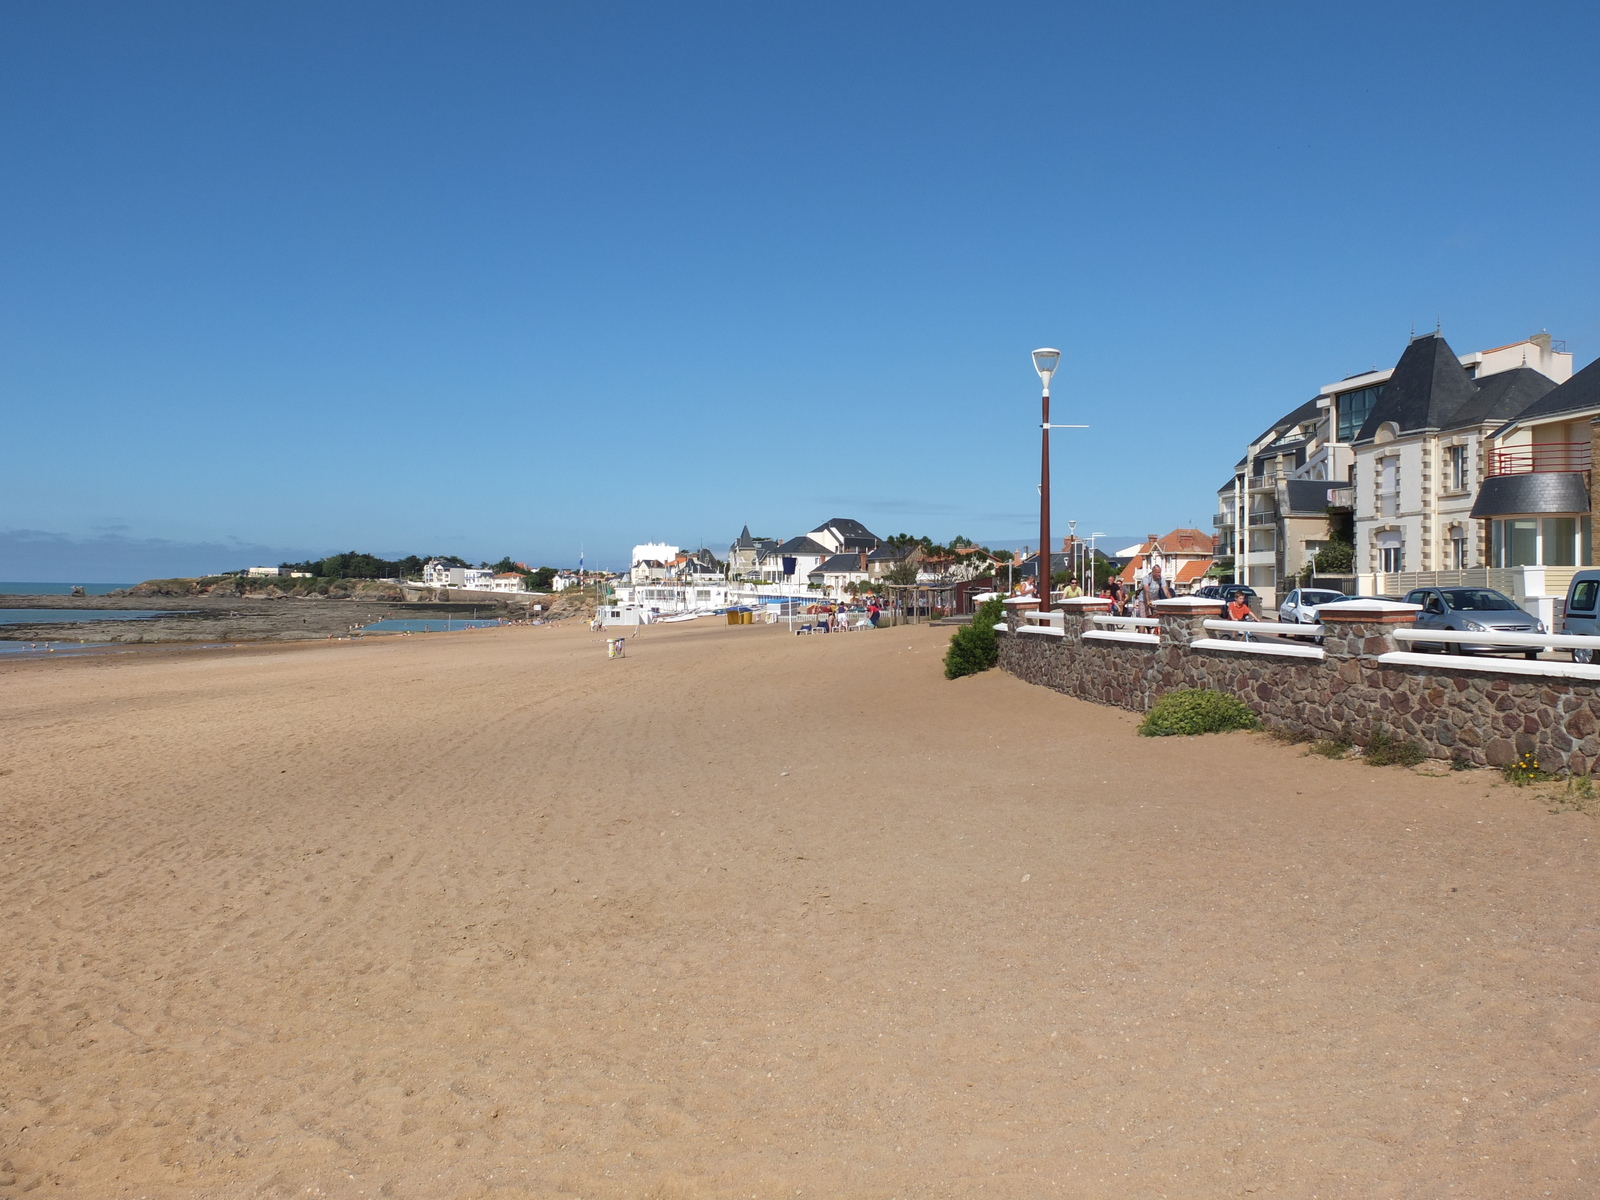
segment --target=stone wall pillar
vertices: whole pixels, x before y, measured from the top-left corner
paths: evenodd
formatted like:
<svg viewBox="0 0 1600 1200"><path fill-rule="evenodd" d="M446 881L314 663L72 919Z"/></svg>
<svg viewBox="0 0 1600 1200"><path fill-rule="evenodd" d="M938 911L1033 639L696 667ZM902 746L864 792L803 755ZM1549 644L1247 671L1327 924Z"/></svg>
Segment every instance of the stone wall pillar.
<svg viewBox="0 0 1600 1200"><path fill-rule="evenodd" d="M1092 622L1093 615L1102 615L1110 611L1110 601L1099 597L1064 598L1055 602L1055 607L1063 613L1064 625L1067 640L1076 644L1081 642L1083 632L1097 627Z"/></svg>
<svg viewBox="0 0 1600 1200"><path fill-rule="evenodd" d="M1406 648L1392 637L1395 628L1412 626L1420 609L1418 605L1376 600L1361 600L1322 606L1317 612L1324 632L1323 647L1327 658L1333 660L1376 659L1379 655Z"/></svg>
<svg viewBox="0 0 1600 1200"><path fill-rule="evenodd" d="M1030 596L1019 596L1006 599L1003 603L1006 622L1010 632L1014 633L1022 623L1020 613L1026 611L1037 611L1039 604L1038 598Z"/></svg>
<svg viewBox="0 0 1600 1200"><path fill-rule="evenodd" d="M1209 637L1211 633L1204 628L1203 620L1219 618L1225 607L1221 601L1194 597L1180 597L1155 602L1155 615L1161 621L1160 634L1164 645L1186 646L1193 641Z"/></svg>

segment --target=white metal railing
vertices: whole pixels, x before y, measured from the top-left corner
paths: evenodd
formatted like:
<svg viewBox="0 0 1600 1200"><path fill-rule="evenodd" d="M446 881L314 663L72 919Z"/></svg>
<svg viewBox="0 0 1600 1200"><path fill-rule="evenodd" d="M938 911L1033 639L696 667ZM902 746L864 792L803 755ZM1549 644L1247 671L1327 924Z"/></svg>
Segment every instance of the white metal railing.
<svg viewBox="0 0 1600 1200"><path fill-rule="evenodd" d="M1202 622L1204 628L1211 630L1262 633L1307 637L1322 636L1323 626L1295 623L1248 621L1234 621L1222 619L1207 619Z"/></svg>
<svg viewBox="0 0 1600 1200"><path fill-rule="evenodd" d="M1159 618L1146 618L1103 615L1096 615L1092 617L1092 622L1097 625L1146 628L1159 628L1161 622Z"/></svg>
<svg viewBox="0 0 1600 1200"><path fill-rule="evenodd" d="M1600 652L1600 636L1502 631L1463 631L1416 628L1400 628L1391 632L1396 641L1409 643L1418 642L1478 645L1522 649L1537 647L1544 648L1585 649Z"/></svg>
<svg viewBox="0 0 1600 1200"><path fill-rule="evenodd" d="M1041 612L1035 611L1025 611L1020 614L1023 622L1019 629L1019 633L1038 634L1065 637L1064 614L1058 611Z"/></svg>
<svg viewBox="0 0 1600 1200"><path fill-rule="evenodd" d="M1307 644L1282 641L1246 641L1203 638L1194 640L1189 643L1190 648L1216 650L1233 653L1295 657L1320 660L1326 656L1322 647Z"/></svg>
<svg viewBox="0 0 1600 1200"><path fill-rule="evenodd" d="M1426 667L1432 669L1489 671L1504 674L1518 674L1600 681L1600 662L1591 662L1490 658L1472 656L1429 653L1401 650L1377 656L1380 664ZM1537 648L1568 649L1576 652L1589 651L1592 656L1600 657L1600 637L1580 635L1538 634L1507 632L1438 630L1406 628L1394 630L1392 635L1401 643L1429 642L1522 650Z"/></svg>
<svg viewBox="0 0 1600 1200"><path fill-rule="evenodd" d="M1161 640L1159 634L1112 628L1086 630L1082 636L1084 640L1113 641L1147 645L1159 645Z"/></svg>

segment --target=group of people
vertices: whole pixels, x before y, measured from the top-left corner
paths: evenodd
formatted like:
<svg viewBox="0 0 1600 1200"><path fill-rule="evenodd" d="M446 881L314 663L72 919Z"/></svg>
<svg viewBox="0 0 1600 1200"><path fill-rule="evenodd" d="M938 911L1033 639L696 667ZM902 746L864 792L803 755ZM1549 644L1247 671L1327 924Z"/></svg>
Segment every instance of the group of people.
<svg viewBox="0 0 1600 1200"><path fill-rule="evenodd" d="M1164 579L1160 565L1156 563L1140 583L1126 588L1114 577L1109 579L1098 594L1100 598L1110 601L1110 615L1152 618L1155 614L1155 602L1173 598L1174 592L1170 583Z"/></svg>

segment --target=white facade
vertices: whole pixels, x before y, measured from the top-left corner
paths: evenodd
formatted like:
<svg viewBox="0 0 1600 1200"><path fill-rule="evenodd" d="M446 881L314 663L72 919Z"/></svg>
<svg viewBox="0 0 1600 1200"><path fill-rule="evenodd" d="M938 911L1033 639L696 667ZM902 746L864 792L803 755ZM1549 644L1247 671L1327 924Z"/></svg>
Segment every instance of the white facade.
<svg viewBox="0 0 1600 1200"><path fill-rule="evenodd" d="M253 577L275 577L286 573L280 567L258 566L248 568L246 574Z"/></svg>
<svg viewBox="0 0 1600 1200"><path fill-rule="evenodd" d="M661 543L638 544L633 548L630 566L646 561L653 561L670 564L681 552L680 547Z"/></svg>
<svg viewBox="0 0 1600 1200"><path fill-rule="evenodd" d="M440 560L430 560L423 568L422 581L425 586L468 589L473 590L494 590L494 573L486 569L467 568L448 565Z"/></svg>
<svg viewBox="0 0 1600 1200"><path fill-rule="evenodd" d="M1490 549L1480 523L1470 517L1480 485L1490 472L1488 436L1501 420L1490 420L1451 429L1403 431L1390 421L1380 426L1371 441L1355 446L1352 474L1357 573L1374 577L1407 573L1471 570L1490 566ZM1524 366L1538 371L1557 385L1572 377L1572 355L1552 349L1549 338L1542 335L1522 342L1460 357L1460 361L1477 382ZM1571 437L1588 442L1587 422ZM1371 586L1379 590L1389 586L1375 577ZM1566 437L1569 432L1562 428L1549 435Z"/></svg>
<svg viewBox="0 0 1600 1200"><path fill-rule="evenodd" d="M1215 524L1223 541L1218 553L1235 557L1236 579L1257 589L1270 606L1312 559L1327 537L1328 519L1318 511L1323 497L1334 507L1349 506L1354 518L1355 558L1352 572L1363 577L1362 587L1376 586L1375 575L1485 567L1488 548L1470 515L1485 469L1485 441L1500 418L1447 429L1402 430L1386 422L1367 443L1354 440L1393 376L1393 368L1359 373L1320 388L1315 399L1295 410L1248 447L1231 484L1219 489ZM1457 358L1473 382L1526 366L1559 385L1572 375L1572 358L1543 335ZM1327 493L1308 487L1312 481L1329 483Z"/></svg>

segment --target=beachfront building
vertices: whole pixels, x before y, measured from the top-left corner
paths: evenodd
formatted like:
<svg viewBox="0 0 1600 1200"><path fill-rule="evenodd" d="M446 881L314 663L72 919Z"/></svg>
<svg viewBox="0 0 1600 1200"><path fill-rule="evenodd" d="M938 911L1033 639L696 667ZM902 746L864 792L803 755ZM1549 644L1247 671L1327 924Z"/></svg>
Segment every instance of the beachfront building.
<svg viewBox="0 0 1600 1200"><path fill-rule="evenodd" d="M424 564L421 581L425 586L481 590L493 590L494 573L490 570L455 566L438 559L433 559Z"/></svg>
<svg viewBox="0 0 1600 1200"><path fill-rule="evenodd" d="M1215 536L1194 528L1178 528L1160 537L1152 534L1136 546L1126 548L1118 554L1127 561L1116 579L1125 587L1138 586L1158 564L1163 577L1176 594L1183 595L1191 592L1200 585L1213 564L1216 544Z"/></svg>
<svg viewBox="0 0 1600 1200"><path fill-rule="evenodd" d="M1470 516L1486 471L1485 446L1489 434L1571 377L1571 356L1546 334L1458 357L1437 332L1413 338L1393 369L1363 371L1326 386L1250 442L1230 481L1218 490L1217 527L1224 557L1233 559L1234 579L1254 587L1269 606L1311 568L1316 555L1342 525L1353 525L1354 573L1361 589L1384 593L1411 586L1398 576L1484 568L1489 549Z"/></svg>
<svg viewBox="0 0 1600 1200"><path fill-rule="evenodd" d="M525 580L522 574L514 572L493 574L491 585L492 590L499 592L520 593L525 590Z"/></svg>
<svg viewBox="0 0 1600 1200"><path fill-rule="evenodd" d="M831 555L807 575L807 583L821 588L832 598L844 598L851 584L862 584L868 582L871 577L868 567L868 550Z"/></svg>
<svg viewBox="0 0 1600 1200"><path fill-rule="evenodd" d="M1498 569L1544 567L1543 596L1565 595L1571 569L1596 564L1591 523L1598 492L1593 467L1596 446L1600 441L1600 360L1596 360L1489 433L1483 461L1484 476L1470 515L1479 525L1476 539L1486 550L1488 566Z"/></svg>
<svg viewBox="0 0 1600 1200"><path fill-rule="evenodd" d="M764 537L752 537L747 523L730 547L728 561L728 578L733 579L760 579L760 560L764 555L776 550L779 544L778 540Z"/></svg>

